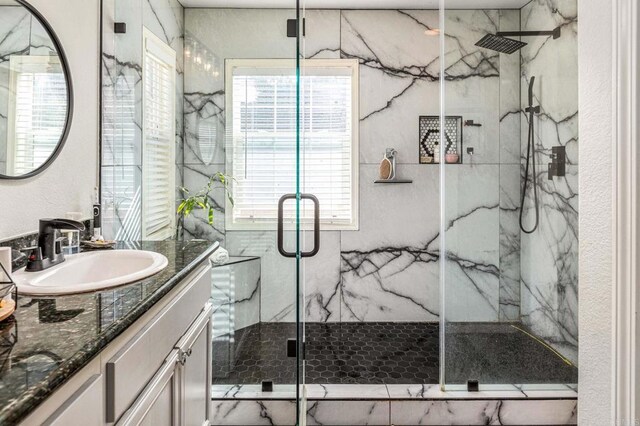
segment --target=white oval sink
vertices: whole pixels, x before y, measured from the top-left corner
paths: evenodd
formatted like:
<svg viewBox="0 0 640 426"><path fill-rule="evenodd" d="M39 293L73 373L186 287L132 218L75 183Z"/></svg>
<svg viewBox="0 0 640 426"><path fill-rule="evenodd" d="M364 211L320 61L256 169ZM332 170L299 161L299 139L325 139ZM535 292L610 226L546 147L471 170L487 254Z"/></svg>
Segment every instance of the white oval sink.
<svg viewBox="0 0 640 426"><path fill-rule="evenodd" d="M134 282L146 278L159 272L167 266L168 260L164 255L154 252L135 250L110 250L112 251L89 252L66 256L65 262L40 272L27 272L23 269L16 272L13 276L18 288L19 293L31 295L58 295L79 293L102 290Z"/></svg>

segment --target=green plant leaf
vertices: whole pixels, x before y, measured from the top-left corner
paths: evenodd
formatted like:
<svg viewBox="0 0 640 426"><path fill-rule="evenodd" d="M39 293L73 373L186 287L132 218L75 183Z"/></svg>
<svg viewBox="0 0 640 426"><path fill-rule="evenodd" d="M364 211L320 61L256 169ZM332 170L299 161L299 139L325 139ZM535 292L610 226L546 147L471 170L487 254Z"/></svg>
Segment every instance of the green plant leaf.
<svg viewBox="0 0 640 426"><path fill-rule="evenodd" d="M180 203L177 208L176 212L179 217L178 224L178 228L184 226L183 218L189 216L195 208L204 209L207 213L207 218L209 225L213 226L214 220L214 214L215 208L211 205L210 196L211 191L216 187L223 187L230 203L233 207L234 201L229 186L230 181L236 181L232 176L228 176L221 172L217 172L210 176L206 185L195 193L195 195L185 196L191 193L186 187L179 187L180 191L184 194L185 198ZM178 229L177 235L180 234Z"/></svg>

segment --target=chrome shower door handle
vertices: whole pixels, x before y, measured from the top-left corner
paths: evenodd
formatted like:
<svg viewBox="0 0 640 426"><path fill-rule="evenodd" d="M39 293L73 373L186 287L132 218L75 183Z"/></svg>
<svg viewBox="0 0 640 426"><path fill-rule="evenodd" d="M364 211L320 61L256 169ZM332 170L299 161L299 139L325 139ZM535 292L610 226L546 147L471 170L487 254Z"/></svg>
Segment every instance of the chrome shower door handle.
<svg viewBox="0 0 640 426"><path fill-rule="evenodd" d="M297 254L294 252L289 252L284 249L284 239L283 212L285 200L293 199L297 199L297 194L285 194L280 199L278 205L277 230L277 244L279 253L284 257L295 258ZM314 248L310 251L300 253L300 257L313 257L319 252L320 244L320 215L319 202L318 198L311 194L300 194L300 199L307 199L313 201L314 205Z"/></svg>

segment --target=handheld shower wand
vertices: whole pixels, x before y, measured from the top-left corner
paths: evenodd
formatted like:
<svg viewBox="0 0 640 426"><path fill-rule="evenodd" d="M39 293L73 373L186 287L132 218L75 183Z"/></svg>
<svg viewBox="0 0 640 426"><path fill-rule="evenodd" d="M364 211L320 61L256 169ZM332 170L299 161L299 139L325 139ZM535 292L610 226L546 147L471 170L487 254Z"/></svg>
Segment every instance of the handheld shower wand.
<svg viewBox="0 0 640 426"><path fill-rule="evenodd" d="M525 173L521 195L521 199L519 221L520 228L524 233L531 234L536 230L539 224L539 206L537 186L536 161L535 152L534 115L540 113L540 106L533 106L533 87L536 76L532 76L529 83L528 94L528 101L529 105L525 110L529 115L529 124ZM533 228L529 229L525 229L523 222L524 203L526 197L527 189L529 182L529 167L531 162L532 169L531 182L533 186L534 195L535 217L535 222Z"/></svg>

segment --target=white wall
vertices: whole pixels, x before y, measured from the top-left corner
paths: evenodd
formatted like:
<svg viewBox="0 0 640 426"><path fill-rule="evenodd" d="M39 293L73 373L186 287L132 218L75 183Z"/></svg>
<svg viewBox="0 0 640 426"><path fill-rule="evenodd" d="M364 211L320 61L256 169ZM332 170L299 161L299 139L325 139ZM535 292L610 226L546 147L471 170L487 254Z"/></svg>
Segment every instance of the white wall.
<svg viewBox="0 0 640 426"><path fill-rule="evenodd" d="M579 52L580 122L579 131L581 140L579 150L580 161L579 182L581 193L580 206L579 317L580 340L579 351L580 359L578 417L580 425L611 425L612 407L612 388L613 356L612 351L613 319L612 294L614 285L612 260L613 252L613 173L614 157L612 92L614 87L613 74L613 22L612 7L604 7L602 0L580 0L578 4L579 28Z"/></svg>
<svg viewBox="0 0 640 426"><path fill-rule="evenodd" d="M30 179L15 181L0 180L0 239L37 230L38 219L45 217L63 217L66 212L78 211L90 218L94 188L97 184L97 162L99 127L99 22L100 0L30 0L31 4L43 14L59 37L69 62L75 96L74 101L74 114L69 138L56 161L44 172Z"/></svg>

